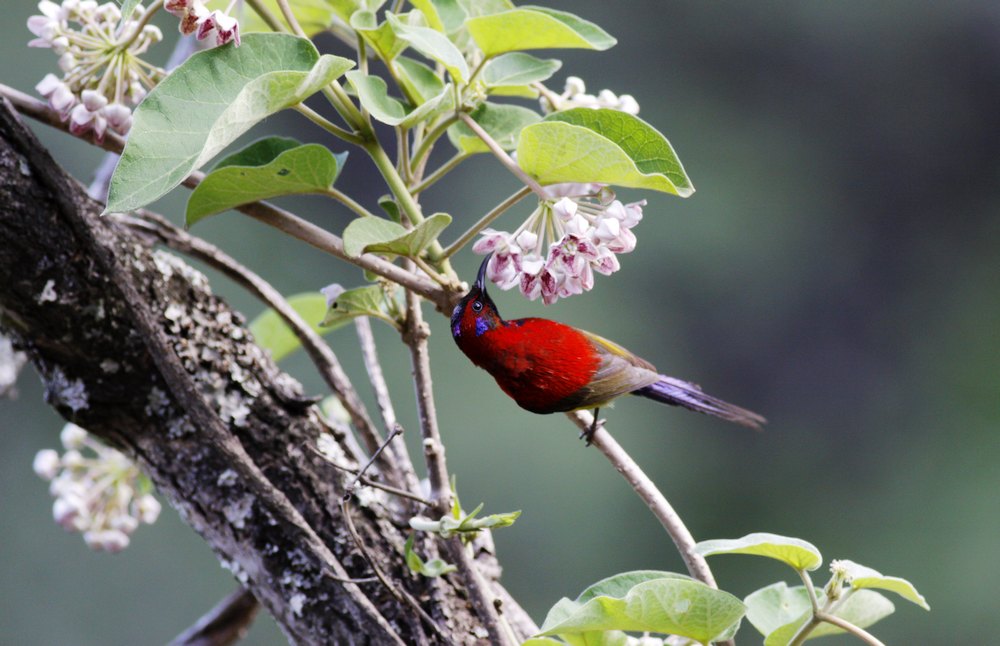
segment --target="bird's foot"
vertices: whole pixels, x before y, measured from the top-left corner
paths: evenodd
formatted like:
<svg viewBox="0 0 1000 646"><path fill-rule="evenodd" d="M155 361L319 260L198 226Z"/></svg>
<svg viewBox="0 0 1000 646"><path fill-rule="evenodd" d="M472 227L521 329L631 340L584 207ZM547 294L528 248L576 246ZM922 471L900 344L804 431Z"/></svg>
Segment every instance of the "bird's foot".
<svg viewBox="0 0 1000 646"><path fill-rule="evenodd" d="M585 446L591 446L593 441L593 437L596 432L603 424L605 420L598 417L596 409L595 410L592 423L589 427L581 432L579 439L585 440Z"/></svg>

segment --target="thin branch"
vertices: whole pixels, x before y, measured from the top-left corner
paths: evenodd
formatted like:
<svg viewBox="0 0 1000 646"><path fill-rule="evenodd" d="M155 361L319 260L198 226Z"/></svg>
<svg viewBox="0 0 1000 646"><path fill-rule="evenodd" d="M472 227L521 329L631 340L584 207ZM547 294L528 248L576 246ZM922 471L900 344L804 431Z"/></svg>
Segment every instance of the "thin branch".
<svg viewBox="0 0 1000 646"><path fill-rule="evenodd" d="M471 156L469 153L459 152L445 162L422 181L411 189L411 194L416 195L424 191L438 181L464 161Z"/></svg>
<svg viewBox="0 0 1000 646"><path fill-rule="evenodd" d="M361 349L365 367L371 384L376 396L376 402L380 412L384 427L387 431L397 426L397 419L379 359L369 317L357 317L354 322ZM388 448L404 480L403 484L411 491L419 491L419 483L408 451L404 443L395 443ZM427 503L421 497L420 502Z"/></svg>
<svg viewBox="0 0 1000 646"><path fill-rule="evenodd" d="M363 144L363 138L356 134L338 126L333 123L314 110L303 103L299 103L292 108L323 129L346 142L358 145Z"/></svg>
<svg viewBox="0 0 1000 646"><path fill-rule="evenodd" d="M629 483L668 533L675 544L691 576L714 588L718 587L705 559L694 551L695 541L679 516L664 496L626 451L617 443L603 425L599 425L592 438L592 444L606 456L615 468ZM583 432L590 429L593 422L593 416L584 410L566 414Z"/></svg>
<svg viewBox="0 0 1000 646"><path fill-rule="evenodd" d="M464 233L453 243L444 250L442 256L447 259L458 251L487 226L514 205L532 192L530 187L525 186L520 189L491 210Z"/></svg>
<svg viewBox="0 0 1000 646"><path fill-rule="evenodd" d="M250 591L240 588L227 596L191 626L172 640L168 646L227 646L243 639L260 608L260 604Z"/></svg>
<svg viewBox="0 0 1000 646"><path fill-rule="evenodd" d="M458 119L457 115L453 114L446 117L421 139L413 152L411 164L411 168L415 176L422 175L421 169L429 156L434 144L438 138L444 134L450 126L454 124Z"/></svg>
<svg viewBox="0 0 1000 646"><path fill-rule="evenodd" d="M364 485L379 489L393 495L409 499L428 507L434 507L432 502L418 495L411 492L378 482L362 475L359 480ZM327 455L314 447L310 447L312 451L324 459L329 465L339 470L352 475L359 475L354 470L338 464L330 459Z"/></svg>
<svg viewBox="0 0 1000 646"><path fill-rule="evenodd" d="M402 428L398 423L392 430L381 445L374 451L367 463L363 465L345 489L343 496L343 501L348 501L353 497L355 489L359 481L363 478L365 473L379 457L385 449L395 438L403 433Z"/></svg>
<svg viewBox="0 0 1000 646"><path fill-rule="evenodd" d="M348 505L348 500L344 499L341 503L342 516L349 531L358 549L378 579L394 598L403 603L410 605L427 625L442 639L446 641L449 640L434 620L412 596L406 590L399 588L390 582L372 558L356 529Z"/></svg>
<svg viewBox="0 0 1000 646"><path fill-rule="evenodd" d="M487 146L499 161L524 184L541 197L546 198L546 193L538 182L524 171L482 127L467 113L459 112L459 117Z"/></svg>
<svg viewBox="0 0 1000 646"><path fill-rule="evenodd" d="M349 196L333 187L328 187L322 194L338 201L349 208L360 217L377 217Z"/></svg>
<svg viewBox="0 0 1000 646"><path fill-rule="evenodd" d="M286 22L294 34L302 38L308 38L308 37L300 25L287 0L276 0L279 8Z"/></svg>

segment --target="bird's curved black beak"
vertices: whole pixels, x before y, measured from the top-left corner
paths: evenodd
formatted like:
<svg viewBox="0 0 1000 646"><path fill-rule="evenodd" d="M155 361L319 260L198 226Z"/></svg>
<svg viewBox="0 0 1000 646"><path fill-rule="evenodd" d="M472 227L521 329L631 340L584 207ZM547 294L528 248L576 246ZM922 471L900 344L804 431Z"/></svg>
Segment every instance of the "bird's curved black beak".
<svg viewBox="0 0 1000 646"><path fill-rule="evenodd" d="M483 260L478 272L476 280L474 284L474 288L479 290L485 294L486 292L486 273L488 264L492 257L493 252L489 252Z"/></svg>

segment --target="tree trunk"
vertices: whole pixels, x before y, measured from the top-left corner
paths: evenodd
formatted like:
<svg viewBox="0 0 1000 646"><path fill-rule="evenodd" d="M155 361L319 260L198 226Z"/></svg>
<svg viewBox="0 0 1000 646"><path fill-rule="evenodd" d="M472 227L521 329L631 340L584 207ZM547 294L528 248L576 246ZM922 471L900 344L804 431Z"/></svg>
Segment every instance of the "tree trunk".
<svg viewBox="0 0 1000 646"><path fill-rule="evenodd" d="M136 460L189 525L208 542L226 567L271 612L291 640L300 644L481 644L483 630L455 574L433 580L411 574L402 557L408 518L418 511L414 502L390 497L365 509L354 504L340 508L345 476L311 449L327 427L297 382L279 370L245 330L243 317L211 293L205 276L111 218L100 218L101 207L55 163L5 102L0 108L0 276L0 326L30 358L46 384L46 399L63 415ZM490 590L520 640L535 627L492 577ZM344 522L343 509L348 510L367 553L392 586L371 579L374 571ZM476 555L484 573L499 571L491 554L484 550ZM430 539L417 542L423 557L434 557L439 547Z"/></svg>

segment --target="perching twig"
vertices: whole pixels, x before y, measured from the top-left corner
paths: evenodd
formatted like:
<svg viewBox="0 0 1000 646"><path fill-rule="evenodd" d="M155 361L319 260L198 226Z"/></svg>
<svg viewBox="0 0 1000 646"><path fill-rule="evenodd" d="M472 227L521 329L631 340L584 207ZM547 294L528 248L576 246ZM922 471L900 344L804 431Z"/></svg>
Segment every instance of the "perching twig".
<svg viewBox="0 0 1000 646"><path fill-rule="evenodd" d="M343 501L349 501L353 496L355 487L357 486L359 480L363 477L365 473L378 458L385 449L395 438L403 433L402 427L397 424L392 430L389 435L377 449L373 453L367 463L362 466L352 480L347 486L343 495Z"/></svg>
<svg viewBox="0 0 1000 646"><path fill-rule="evenodd" d="M169 646L227 646L243 639L261 606L250 590L240 588L227 596L196 622L170 642Z"/></svg>
<svg viewBox="0 0 1000 646"><path fill-rule="evenodd" d="M426 506L430 507L434 506L432 502L418 495L408 491L387 485L371 479L365 476L361 476L360 479L361 484L382 490L390 494L406 498L414 501ZM358 474L354 470L338 464L323 453L314 447L309 447L316 453L325 459L330 466L349 474L354 475Z"/></svg>

